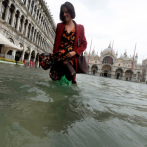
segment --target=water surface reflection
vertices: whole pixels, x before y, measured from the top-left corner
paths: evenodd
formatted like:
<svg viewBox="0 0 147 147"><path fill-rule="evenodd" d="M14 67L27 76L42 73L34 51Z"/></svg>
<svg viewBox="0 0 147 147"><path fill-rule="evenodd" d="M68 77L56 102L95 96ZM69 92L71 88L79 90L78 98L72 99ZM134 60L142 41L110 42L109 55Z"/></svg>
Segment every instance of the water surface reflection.
<svg viewBox="0 0 147 147"><path fill-rule="evenodd" d="M55 82L51 81L48 77L48 72L38 68L29 68L11 65L0 64L0 140L0 146L3 147L45 147L83 147L87 147L91 146L96 147L98 146L103 147L122 147L126 146L133 147L143 147L147 146L147 93L145 84L141 84L110 79L86 75L77 75L78 82L78 86L72 85L69 87L62 86Z"/></svg>

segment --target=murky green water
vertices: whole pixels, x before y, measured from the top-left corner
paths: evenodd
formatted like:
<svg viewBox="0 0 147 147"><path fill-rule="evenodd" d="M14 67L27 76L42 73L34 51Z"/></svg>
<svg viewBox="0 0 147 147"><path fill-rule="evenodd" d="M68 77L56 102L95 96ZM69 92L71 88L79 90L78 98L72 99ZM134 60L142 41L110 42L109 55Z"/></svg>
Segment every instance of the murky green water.
<svg viewBox="0 0 147 147"><path fill-rule="evenodd" d="M77 75L78 86L72 85L69 87L62 86L55 82L51 81L48 76L48 72L38 68L31 68L4 64L0 64L0 147L147 147L147 85L110 79L86 75Z"/></svg>

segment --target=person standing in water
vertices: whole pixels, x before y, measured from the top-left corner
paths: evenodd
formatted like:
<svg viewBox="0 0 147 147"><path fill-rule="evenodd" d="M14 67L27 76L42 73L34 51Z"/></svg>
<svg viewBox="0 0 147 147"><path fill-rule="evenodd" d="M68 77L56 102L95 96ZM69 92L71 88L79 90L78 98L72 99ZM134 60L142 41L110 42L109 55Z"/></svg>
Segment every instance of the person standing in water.
<svg viewBox="0 0 147 147"><path fill-rule="evenodd" d="M68 81L72 81L73 84L76 84L76 74L78 63L78 58L83 52L86 48L87 47L87 43L84 30L84 26L76 23L73 19L76 17L74 6L69 2L65 2L65 3L61 5L60 10L60 18L62 22L57 24L55 41L54 43L53 54L48 57L46 55L46 59L51 63L53 63L53 65L51 65L50 74L49 74L52 80L60 80L63 75L65 75L65 76Z"/></svg>

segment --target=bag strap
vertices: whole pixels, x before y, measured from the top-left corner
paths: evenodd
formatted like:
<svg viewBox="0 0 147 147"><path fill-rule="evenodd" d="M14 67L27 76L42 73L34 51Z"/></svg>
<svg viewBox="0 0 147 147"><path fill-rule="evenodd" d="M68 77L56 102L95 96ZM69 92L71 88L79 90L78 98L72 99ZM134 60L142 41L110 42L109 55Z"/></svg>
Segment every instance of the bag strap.
<svg viewBox="0 0 147 147"><path fill-rule="evenodd" d="M79 36L78 43L78 48L80 45L80 38ZM82 54L79 56L84 56L83 51Z"/></svg>

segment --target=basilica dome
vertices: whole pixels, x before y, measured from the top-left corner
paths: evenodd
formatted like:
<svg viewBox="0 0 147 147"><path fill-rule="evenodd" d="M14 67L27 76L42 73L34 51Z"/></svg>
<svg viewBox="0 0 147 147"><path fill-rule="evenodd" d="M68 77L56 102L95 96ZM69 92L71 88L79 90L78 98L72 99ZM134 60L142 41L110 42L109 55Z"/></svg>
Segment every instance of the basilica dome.
<svg viewBox="0 0 147 147"><path fill-rule="evenodd" d="M117 56L115 55L115 51L111 48L111 44L107 47L109 48L104 49L102 54L104 55L110 53L111 55L111 52L113 56Z"/></svg>
<svg viewBox="0 0 147 147"><path fill-rule="evenodd" d="M123 55L120 55L120 59L121 57L123 60L127 60L131 59L127 56L127 52L125 51Z"/></svg>
<svg viewBox="0 0 147 147"><path fill-rule="evenodd" d="M115 51L111 48L107 47L109 48L104 49L103 52L104 54L110 52L111 53L112 51L112 54L115 54Z"/></svg>

